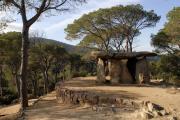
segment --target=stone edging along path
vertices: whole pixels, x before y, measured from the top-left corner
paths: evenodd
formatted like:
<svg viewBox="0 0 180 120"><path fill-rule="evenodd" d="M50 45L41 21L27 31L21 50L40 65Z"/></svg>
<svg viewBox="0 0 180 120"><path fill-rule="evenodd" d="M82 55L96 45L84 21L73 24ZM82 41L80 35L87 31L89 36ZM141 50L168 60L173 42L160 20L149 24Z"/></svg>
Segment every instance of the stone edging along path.
<svg viewBox="0 0 180 120"><path fill-rule="evenodd" d="M63 86L63 84L59 83L56 87L56 95L58 102L69 104L73 104L77 105L78 104L83 105L87 105L93 108L91 110L100 111L104 109L109 110L113 112L117 112L120 109L129 112L134 113L135 117L138 118L149 119L158 117L162 117L167 115L171 115L172 114L171 111L170 111L163 107L154 103L152 103L149 101L140 101L129 99L122 98L116 97L111 97L100 95L100 94L89 91L77 90L70 89Z"/></svg>

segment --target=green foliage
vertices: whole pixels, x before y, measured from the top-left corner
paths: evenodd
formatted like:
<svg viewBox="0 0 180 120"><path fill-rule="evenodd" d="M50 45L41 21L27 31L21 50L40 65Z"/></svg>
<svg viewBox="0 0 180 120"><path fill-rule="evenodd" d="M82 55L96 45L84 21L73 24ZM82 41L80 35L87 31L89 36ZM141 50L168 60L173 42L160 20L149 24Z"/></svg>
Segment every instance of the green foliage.
<svg viewBox="0 0 180 120"><path fill-rule="evenodd" d="M170 39L169 37L165 32L161 31L156 35L152 35L152 40L151 44L156 48L156 51L160 51L158 52L163 51L166 49L166 51L170 52L171 50L171 48L169 48L168 43L170 42L169 38Z"/></svg>
<svg viewBox="0 0 180 120"><path fill-rule="evenodd" d="M179 25L180 17L180 7L177 7L168 13L167 17L168 21L165 25L163 29L158 32L157 34L152 36L152 45L157 49L155 50L161 54L162 54L161 60L155 64L157 64L156 68L160 71L157 71L157 74L160 74L161 78L165 79L166 81L171 82L180 83L177 81L180 81L180 43L180 23Z"/></svg>
<svg viewBox="0 0 180 120"><path fill-rule="evenodd" d="M141 5L129 5L127 6L117 6L110 8L100 9L96 11L85 14L80 18L76 20L71 24L69 24L65 30L67 34L67 39L82 39L80 45L92 47L96 47L100 50L104 50L108 52L110 50L115 49L118 51L123 50L125 46L122 44L126 41L127 50L127 52L130 48L132 52L132 45L134 38L140 34L140 30L144 29L145 28L155 26L158 21L159 21L160 17L155 14L154 11L145 11Z"/></svg>
<svg viewBox="0 0 180 120"><path fill-rule="evenodd" d="M157 35L153 35L152 38L152 44L156 49L157 51L164 52L171 54L179 54L180 48L180 26L179 22L180 18L180 7L177 7L173 9L173 10L168 13L167 17L168 21L165 25L163 29L158 32Z"/></svg>
<svg viewBox="0 0 180 120"><path fill-rule="evenodd" d="M0 96L0 105L7 105L12 103L13 101L14 100L18 98L18 95L14 92L13 92L9 89L3 89L3 96Z"/></svg>
<svg viewBox="0 0 180 120"><path fill-rule="evenodd" d="M75 6L85 2L85 0L34 0L0 0L0 11L7 11L8 9L8 12L13 11L12 13L16 13L19 14L22 21L22 42L21 63L20 76L20 80L22 84L20 84L21 88L21 89L18 90L21 92L21 108L24 109L27 107L28 107L27 86L27 76L28 70L27 72L28 65L28 61L29 37L29 32L30 28L40 17L41 16L47 13L49 13L49 15L52 15L52 13L57 12L67 11L72 7L72 3L74 7Z"/></svg>
<svg viewBox="0 0 180 120"><path fill-rule="evenodd" d="M21 41L21 37L22 39L21 33L15 32L9 32L0 35L0 46L1 44L0 52L1 56L0 61L0 65L2 66L1 70L2 69L4 73L4 80L8 81L12 81L8 83L11 89L19 92L19 87L16 85L19 84L18 78L18 74L20 66L20 59L21 59L20 55ZM17 86L17 90L16 88L15 86ZM0 77L2 76L1 74Z"/></svg>
<svg viewBox="0 0 180 120"><path fill-rule="evenodd" d="M96 75L94 74L96 71L96 64L95 62L90 60L89 58L88 60L86 59L85 61L84 56L82 56L75 54L71 54L70 59L70 66L71 76L74 77L83 77L92 75Z"/></svg>
<svg viewBox="0 0 180 120"><path fill-rule="evenodd" d="M164 31L171 37L171 41L172 45L174 42L174 45L178 45L180 48L180 22L179 24L180 18L180 7L175 7L174 9L169 12L167 16L168 20L168 21L165 25Z"/></svg>
<svg viewBox="0 0 180 120"><path fill-rule="evenodd" d="M46 79L48 79L48 86L51 91L55 85L55 83L59 81L62 72L65 68L68 62L69 58L68 52L61 46L52 42L45 42L37 40L35 43L31 43L30 45L28 74L28 78L27 82L29 94L33 94L35 97L39 95L42 95L42 87L44 86L45 80ZM22 38L21 33L15 32L9 32L0 35L0 67L2 71L1 73L0 71L0 83L0 88L4 87L7 88L17 94L19 91L19 78L20 60L21 44L21 40ZM2 98L5 101L10 101L9 99L13 98L10 93L6 93L7 96ZM5 91L3 91L4 95Z"/></svg>
<svg viewBox="0 0 180 120"><path fill-rule="evenodd" d="M177 68L180 68L180 61L179 63L180 59L180 56L162 56L161 60L160 63L161 61L160 67L162 72L163 71L165 73L170 73L168 74L177 75L179 78L180 76L180 69Z"/></svg>
<svg viewBox="0 0 180 120"><path fill-rule="evenodd" d="M69 64L67 64L64 69L61 73L60 75L61 77L62 78L65 80L69 80L72 79L73 75L72 77L71 65ZM61 80L62 80L62 79L61 79Z"/></svg>
<svg viewBox="0 0 180 120"><path fill-rule="evenodd" d="M55 84L55 83L59 81L59 79L58 79L60 75L59 75L63 70L65 67L67 63L68 57L69 56L66 50L61 46L57 44L53 44L52 42L44 42L36 40L36 43L31 45L30 52L30 59L29 70L31 70L31 72L29 74L29 78L32 82L30 83L32 87L35 87L32 89L37 89L37 82L41 76L45 85L45 88L44 90L47 94L48 90L52 90L52 89ZM36 94L38 93L33 93Z"/></svg>
<svg viewBox="0 0 180 120"><path fill-rule="evenodd" d="M73 77L85 77L89 74L85 71L80 71L82 72L75 72L73 73Z"/></svg>
<svg viewBox="0 0 180 120"><path fill-rule="evenodd" d="M21 37L22 39L21 33L13 32L8 32L8 33L0 35L0 43L2 43L1 46L2 44L1 49L1 53L4 53L4 55L3 55L5 59L5 61L7 64L12 70L12 72L16 71L19 68L20 64L20 57L21 41Z"/></svg>
<svg viewBox="0 0 180 120"><path fill-rule="evenodd" d="M11 22L10 20L6 19L6 18L1 16L0 21L0 33L2 33L2 31L6 28L8 23ZM0 7L1 7L1 6L0 5Z"/></svg>
<svg viewBox="0 0 180 120"><path fill-rule="evenodd" d="M150 67L151 75L152 75L154 79L162 79L166 81L168 83L178 83L179 86L180 84L179 85L180 77L180 68L179 70L180 66L180 56L164 55L162 55L159 61L154 61L150 63Z"/></svg>

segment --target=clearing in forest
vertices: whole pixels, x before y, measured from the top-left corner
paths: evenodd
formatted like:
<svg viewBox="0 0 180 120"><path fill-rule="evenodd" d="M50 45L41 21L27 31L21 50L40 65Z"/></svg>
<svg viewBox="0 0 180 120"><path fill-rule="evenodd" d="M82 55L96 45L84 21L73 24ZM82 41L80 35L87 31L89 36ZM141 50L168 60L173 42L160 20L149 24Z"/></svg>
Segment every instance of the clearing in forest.
<svg viewBox="0 0 180 120"><path fill-rule="evenodd" d="M137 100L147 100L165 107L171 109L175 110L177 115L179 115L180 111L179 107L180 105L180 92L177 90L173 90L169 88L162 88L154 86L149 87L151 86L142 87L129 85L122 86L97 86L95 83L95 77L88 77L84 78L77 78L66 82L65 85L66 88L82 90L84 90L105 94L108 96L119 96L122 98ZM92 110L92 108L88 106L84 106L59 103L56 99L56 94L57 93L53 92L43 97L33 106L29 108L28 109L25 114L25 119L28 120L60 120L58 119L65 120L92 120L90 119L99 120L115 120L117 119L128 120L132 119L133 116L127 112L122 111L120 112L114 112L107 109L106 109L99 111ZM161 119L165 119L163 118L156 118L157 120Z"/></svg>

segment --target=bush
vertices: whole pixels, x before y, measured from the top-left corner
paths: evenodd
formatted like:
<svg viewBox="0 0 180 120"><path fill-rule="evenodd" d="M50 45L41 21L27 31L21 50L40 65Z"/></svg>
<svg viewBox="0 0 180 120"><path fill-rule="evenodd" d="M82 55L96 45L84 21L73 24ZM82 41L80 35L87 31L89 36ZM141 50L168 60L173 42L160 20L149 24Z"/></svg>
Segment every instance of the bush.
<svg viewBox="0 0 180 120"><path fill-rule="evenodd" d="M0 97L0 105L7 105L13 103L11 102L18 98L18 95L17 94L13 92L8 89L3 89L3 96Z"/></svg>
<svg viewBox="0 0 180 120"><path fill-rule="evenodd" d="M176 86L180 86L180 81L179 77L175 76L171 76L169 79L168 83L172 84Z"/></svg>
<svg viewBox="0 0 180 120"><path fill-rule="evenodd" d="M11 104L13 100L17 99L17 96L15 95L6 95L1 97L0 98L0 105L6 105Z"/></svg>
<svg viewBox="0 0 180 120"><path fill-rule="evenodd" d="M73 73L73 77L85 77L89 74L87 72L83 71L79 72L75 72Z"/></svg>

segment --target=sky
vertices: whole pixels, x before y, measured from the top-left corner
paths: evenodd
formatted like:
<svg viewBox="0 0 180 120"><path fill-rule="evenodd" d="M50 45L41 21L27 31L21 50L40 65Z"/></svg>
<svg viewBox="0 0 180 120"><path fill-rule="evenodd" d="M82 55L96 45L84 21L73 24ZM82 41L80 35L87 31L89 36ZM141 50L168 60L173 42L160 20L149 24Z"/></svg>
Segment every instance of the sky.
<svg viewBox="0 0 180 120"><path fill-rule="evenodd" d="M135 50L138 51L152 51L153 49L150 44L151 38L151 34L156 34L159 30L163 28L163 27L166 21L167 23L166 17L167 13L175 7L180 6L180 0L87 0L88 2L87 3L77 7L77 8L70 12L62 13L58 15L54 16L48 17L43 16L42 18L31 27L31 31L37 31L41 33L44 33L46 38L51 39L70 44L75 45L79 43L80 42L75 40L73 41L69 41L65 39L66 34L64 31L68 24L72 23L74 20L80 18L83 14L97 10L100 8L107 8L118 5L139 4L143 6L145 10L149 11L150 10L154 10L157 15L161 16L161 20L157 23L155 27L151 28L147 28L141 31L141 35L137 37L134 43ZM17 20L11 23L10 23L8 28L6 28L5 32L10 31L21 31L22 24L19 18L15 13L14 16L10 16L16 18ZM0 13L0 17L8 15L6 14L8 13Z"/></svg>

